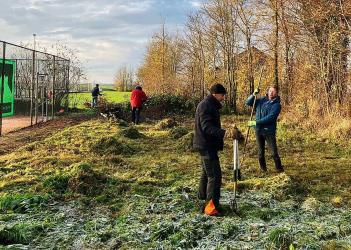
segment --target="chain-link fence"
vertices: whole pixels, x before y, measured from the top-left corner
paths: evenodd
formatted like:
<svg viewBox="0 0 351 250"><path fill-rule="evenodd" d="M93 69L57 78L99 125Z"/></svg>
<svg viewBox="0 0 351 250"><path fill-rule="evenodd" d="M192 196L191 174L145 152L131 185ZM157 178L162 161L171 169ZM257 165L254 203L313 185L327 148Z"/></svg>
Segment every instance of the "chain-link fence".
<svg viewBox="0 0 351 250"><path fill-rule="evenodd" d="M55 55L34 50L17 45L5 42L0 40L0 135L11 131L30 126L53 119L58 112L68 111L69 76L70 72L70 61Z"/></svg>

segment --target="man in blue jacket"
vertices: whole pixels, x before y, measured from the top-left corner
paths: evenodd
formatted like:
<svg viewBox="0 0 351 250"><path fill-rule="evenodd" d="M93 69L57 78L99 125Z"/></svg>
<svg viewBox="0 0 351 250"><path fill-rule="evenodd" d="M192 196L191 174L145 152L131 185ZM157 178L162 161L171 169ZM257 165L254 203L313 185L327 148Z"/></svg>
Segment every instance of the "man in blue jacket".
<svg viewBox="0 0 351 250"><path fill-rule="evenodd" d="M96 84L96 85L92 91L91 94L92 92L92 107L97 107L98 105L98 96L101 96L102 95L99 87L99 84Z"/></svg>
<svg viewBox="0 0 351 250"><path fill-rule="evenodd" d="M266 141L270 149L275 163L275 167L278 172L284 172L278 152L276 140L277 119L280 113L281 109L280 97L278 95L278 87L275 85L273 85L268 88L266 96L261 98L257 99L254 109L256 112L256 121L250 121L248 125L256 128L256 137L258 148L259 163L262 171L267 172L265 157L265 143ZM246 105L253 106L255 97L259 92L257 88L254 93L255 94L250 95L246 101Z"/></svg>

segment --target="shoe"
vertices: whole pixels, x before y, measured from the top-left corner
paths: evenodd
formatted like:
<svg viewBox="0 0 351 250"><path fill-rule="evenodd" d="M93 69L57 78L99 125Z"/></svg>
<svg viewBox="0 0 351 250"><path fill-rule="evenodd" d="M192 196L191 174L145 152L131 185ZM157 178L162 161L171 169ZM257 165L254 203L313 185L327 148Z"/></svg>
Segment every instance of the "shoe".
<svg viewBox="0 0 351 250"><path fill-rule="evenodd" d="M200 213L204 213L205 209L206 205L205 207L206 204L202 204L201 206L200 204Z"/></svg>
<svg viewBox="0 0 351 250"><path fill-rule="evenodd" d="M268 171L266 167L260 167L261 172L267 173Z"/></svg>
<svg viewBox="0 0 351 250"><path fill-rule="evenodd" d="M223 213L219 212L214 215L211 216L218 217L223 217L224 216Z"/></svg>
<svg viewBox="0 0 351 250"><path fill-rule="evenodd" d="M212 199L211 200L205 203L204 212L204 214L211 216L216 216L220 213L219 212L215 206Z"/></svg>

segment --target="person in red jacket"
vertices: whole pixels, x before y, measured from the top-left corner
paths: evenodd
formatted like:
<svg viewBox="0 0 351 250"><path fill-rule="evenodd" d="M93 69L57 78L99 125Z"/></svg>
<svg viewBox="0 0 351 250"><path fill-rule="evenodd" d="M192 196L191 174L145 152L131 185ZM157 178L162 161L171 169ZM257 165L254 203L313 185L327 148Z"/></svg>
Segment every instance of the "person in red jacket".
<svg viewBox="0 0 351 250"><path fill-rule="evenodd" d="M140 117L140 113L142 108L143 103L147 100L147 97L141 86L137 86L135 90L132 91L130 101L132 109L132 122L136 124L140 123L139 122Z"/></svg>

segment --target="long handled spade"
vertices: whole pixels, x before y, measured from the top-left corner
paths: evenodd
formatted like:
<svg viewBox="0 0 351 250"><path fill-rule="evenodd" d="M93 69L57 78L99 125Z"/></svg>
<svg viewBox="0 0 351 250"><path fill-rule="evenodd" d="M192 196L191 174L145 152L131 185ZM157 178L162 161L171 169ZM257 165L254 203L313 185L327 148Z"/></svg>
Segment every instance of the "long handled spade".
<svg viewBox="0 0 351 250"><path fill-rule="evenodd" d="M233 212L238 213L238 208L236 199L237 197L237 183L239 178L240 164L239 156L238 141L239 140L235 139L233 141L233 171L234 189L234 195L233 199L230 200L230 206Z"/></svg>

